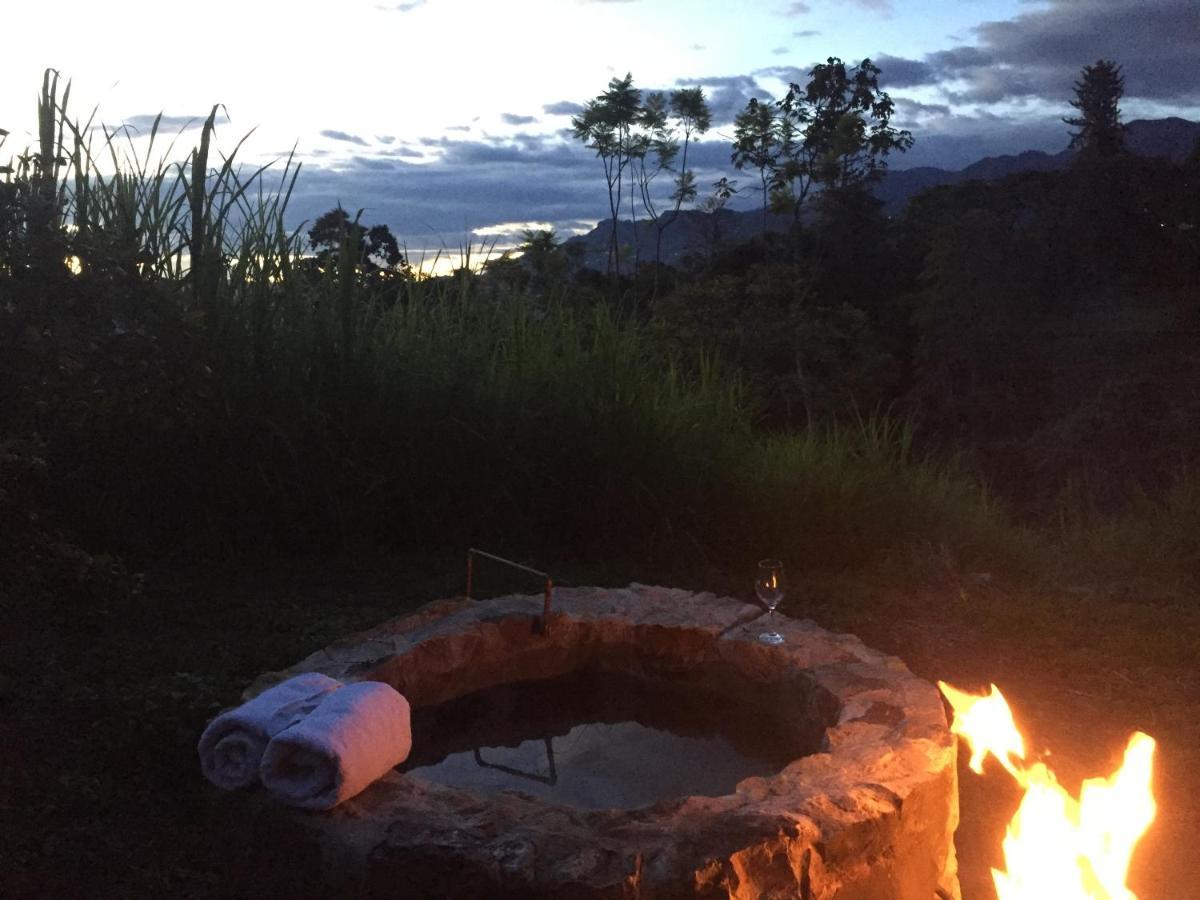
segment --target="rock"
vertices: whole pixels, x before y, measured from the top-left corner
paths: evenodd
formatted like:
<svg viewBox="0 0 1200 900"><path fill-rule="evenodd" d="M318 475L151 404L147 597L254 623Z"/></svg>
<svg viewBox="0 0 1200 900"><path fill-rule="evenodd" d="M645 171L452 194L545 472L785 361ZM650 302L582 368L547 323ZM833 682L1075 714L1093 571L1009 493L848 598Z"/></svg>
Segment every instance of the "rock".
<svg viewBox="0 0 1200 900"><path fill-rule="evenodd" d="M479 602L444 600L323 649L291 669L259 678L247 695L299 671L320 671L343 680L381 680L393 685L418 709L508 681L561 676L583 666L670 679L686 678L689 686L731 703L766 700L786 731L821 751L800 757L770 777L744 778L728 796L669 799L639 810L593 810L554 805L514 791L481 796L393 772L329 814L314 814L273 806L262 796L247 798L247 811L260 841L294 840L296 851L320 858L325 880L340 893L365 896L658 898L695 897L903 900L959 896L953 840L958 815L955 749L936 688L914 677L900 661L870 649L854 636L829 633L812 622L774 617L783 645L759 643L761 609L733 599L635 584L624 589L558 588L544 636L532 629L543 608L540 594Z"/></svg>

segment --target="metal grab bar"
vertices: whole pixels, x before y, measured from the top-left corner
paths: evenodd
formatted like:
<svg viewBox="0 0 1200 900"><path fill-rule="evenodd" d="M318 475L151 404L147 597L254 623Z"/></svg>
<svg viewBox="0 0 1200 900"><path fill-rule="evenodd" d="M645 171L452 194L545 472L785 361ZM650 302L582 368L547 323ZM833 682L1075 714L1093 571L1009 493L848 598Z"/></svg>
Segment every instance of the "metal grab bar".
<svg viewBox="0 0 1200 900"><path fill-rule="evenodd" d="M480 748L474 749L474 756L477 766L494 769L518 777L524 778L551 786L555 786L557 782L557 775L551 737L544 737L543 741L548 762L549 774L545 775L527 772L501 764L488 762L482 756Z"/></svg>
<svg viewBox="0 0 1200 900"><path fill-rule="evenodd" d="M551 575L524 565L475 548L469 548L467 552L466 599L472 599L474 572L474 557L479 556L508 566L544 579L544 600L542 616L534 621L533 627L534 633L545 634L547 630L554 583Z"/></svg>

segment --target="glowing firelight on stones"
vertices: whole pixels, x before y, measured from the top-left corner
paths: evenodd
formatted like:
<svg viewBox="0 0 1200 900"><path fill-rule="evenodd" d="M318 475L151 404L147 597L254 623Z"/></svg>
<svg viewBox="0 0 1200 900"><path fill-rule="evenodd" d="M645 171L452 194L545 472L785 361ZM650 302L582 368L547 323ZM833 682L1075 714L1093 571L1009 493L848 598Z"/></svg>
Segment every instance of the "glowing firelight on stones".
<svg viewBox="0 0 1200 900"><path fill-rule="evenodd" d="M1053 772L1040 762L1024 767L1024 740L1015 725L1009 707L995 684L986 695L972 695L939 681L939 687L955 711L952 731L965 739L973 752L969 766L979 774L987 754L997 759L1025 791L1021 804L1010 822L1003 845L1007 871L991 870L999 900L1137 900L1125 882L1134 847L1155 818L1156 807L1151 788L1154 739L1138 731L1129 739L1122 766L1110 777L1084 780L1077 800L1059 785Z"/></svg>

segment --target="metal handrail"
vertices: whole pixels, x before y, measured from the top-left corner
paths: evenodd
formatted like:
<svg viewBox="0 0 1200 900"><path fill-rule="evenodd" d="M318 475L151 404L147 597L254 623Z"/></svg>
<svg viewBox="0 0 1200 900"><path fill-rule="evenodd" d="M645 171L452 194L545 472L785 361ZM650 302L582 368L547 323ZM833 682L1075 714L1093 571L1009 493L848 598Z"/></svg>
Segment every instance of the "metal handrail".
<svg viewBox="0 0 1200 900"><path fill-rule="evenodd" d="M550 612L554 582L552 576L547 573L476 548L469 548L467 552L466 599L472 599L474 572L474 557L479 556L517 569L544 579L544 600L542 616L534 621L533 627L534 633L545 634L548 626L548 617Z"/></svg>
<svg viewBox="0 0 1200 900"><path fill-rule="evenodd" d="M477 748L474 751L475 762L481 767L494 769L511 775L539 782L554 787L557 782L557 774L551 737L544 737L543 741L548 762L549 774L545 775L527 772L501 764L488 762L482 756L481 750Z"/></svg>

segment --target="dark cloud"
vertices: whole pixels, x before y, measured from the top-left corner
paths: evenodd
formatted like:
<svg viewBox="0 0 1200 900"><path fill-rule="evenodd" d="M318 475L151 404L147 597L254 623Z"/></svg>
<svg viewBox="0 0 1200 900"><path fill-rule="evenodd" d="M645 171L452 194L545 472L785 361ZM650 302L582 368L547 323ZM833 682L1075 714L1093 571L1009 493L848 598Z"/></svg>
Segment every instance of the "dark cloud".
<svg viewBox="0 0 1200 900"><path fill-rule="evenodd" d="M148 134L153 127L156 118L160 118L158 129L160 133L166 132L172 133L201 128L207 119L207 114L203 114L191 116L183 115L169 115L147 114L139 114L130 117L126 117L118 128L123 127L129 128L135 133L143 133ZM218 114L214 124L224 124L229 122L228 116ZM115 130L113 126L106 126L111 131Z"/></svg>
<svg viewBox="0 0 1200 900"><path fill-rule="evenodd" d="M805 15L811 12L811 8L809 4L804 2L791 2L782 12L783 15L794 16Z"/></svg>
<svg viewBox="0 0 1200 900"><path fill-rule="evenodd" d="M1065 149L1069 139L1066 129L1059 116L1023 117L982 112L976 115L953 115L929 118L914 134L916 141L912 149L903 155L892 156L890 166L898 169L929 165L954 170L963 168L985 157L1018 154L1031 149L1053 154Z"/></svg>
<svg viewBox="0 0 1200 900"><path fill-rule="evenodd" d="M387 145L394 143L396 137L388 135L390 136L376 136L376 140L381 143Z"/></svg>
<svg viewBox="0 0 1200 900"><path fill-rule="evenodd" d="M677 86L698 86L703 88L712 113L714 127L731 123L739 112L743 110L751 97L762 100L771 98L769 92L759 86L753 75L739 75L690 79L681 79L676 82Z"/></svg>
<svg viewBox="0 0 1200 900"><path fill-rule="evenodd" d="M367 142L361 137L337 130L323 130L319 132L321 136L329 139L346 142L362 146L367 146Z"/></svg>
<svg viewBox="0 0 1200 900"><path fill-rule="evenodd" d="M801 39L820 35L821 31L810 29L793 32L793 37L800 38Z"/></svg>
<svg viewBox="0 0 1200 900"><path fill-rule="evenodd" d="M1081 65L1109 57L1125 66L1127 99L1172 100L1183 106L1200 98L1200 9L1193 0L1045 0L1037 5L1024 3L1011 23L989 22L974 29L967 41L919 58L886 55L874 57L888 91L926 87L917 97L896 97L895 124L912 130L916 141L912 151L889 159L894 169L930 165L957 170L984 157L1038 150L1053 153L1063 150L1069 138L1061 119ZM311 220L340 201L347 208L369 205L363 221L387 223L416 257L445 246L455 251L474 230L506 223L549 222L562 233L606 216L607 199L601 163L553 117L578 114L583 105L563 99L543 106L544 128L557 127L553 133L484 138L464 124L435 137L412 140L346 159L314 153L297 184L290 215ZM714 130L688 152L703 196L721 175L738 180L744 192L734 202L740 209L754 206L754 173L737 173L730 164L729 125L751 97L766 101L781 83L807 83L810 67L779 65L745 74L680 80L674 85L703 87L714 112ZM884 11L888 5L876 0L852 0L859 6ZM779 9L782 15L804 15L807 3ZM973 114L955 112L953 103L981 104ZM530 124L534 118L509 114L504 119L514 125ZM1050 101L1052 110L1039 103L1020 104L1023 99ZM812 37L816 32L796 31L795 38ZM791 31L780 29L777 42Z"/></svg>
<svg viewBox="0 0 1200 900"><path fill-rule="evenodd" d="M825 61L815 62L804 67L792 66L780 66L768 67L755 71L755 76L772 78L787 84L794 83L804 85L810 79L812 70L819 64L823 64Z"/></svg>
<svg viewBox="0 0 1200 900"><path fill-rule="evenodd" d="M397 165L397 161L390 157L375 157L353 156L351 166L356 169L363 170L386 171L393 171Z"/></svg>
<svg viewBox="0 0 1200 900"><path fill-rule="evenodd" d="M926 119L930 117L943 117L951 115L950 105L925 103L902 97L894 98L896 113L893 123L901 127L905 127L905 123L911 123L918 119Z"/></svg>
<svg viewBox="0 0 1200 900"><path fill-rule="evenodd" d="M772 49L771 52L774 55L784 55L789 52L789 48L785 46L779 46Z"/></svg>
<svg viewBox="0 0 1200 900"><path fill-rule="evenodd" d="M572 101L565 100L543 105L543 112L548 115L577 115L583 112L584 108L582 104Z"/></svg>
<svg viewBox="0 0 1200 900"><path fill-rule="evenodd" d="M516 126L532 124L538 121L536 117L532 116L509 113L501 113L501 120L507 124Z"/></svg>
<svg viewBox="0 0 1200 900"><path fill-rule="evenodd" d="M1190 0L1049 0L1049 6L1025 12L1008 21L988 21L972 29L977 42L929 54L921 61L882 56L877 59L890 86L942 85L953 102L988 104L1033 97L1061 104L1070 99L1082 66L1101 58L1113 59L1124 67L1126 97L1188 104L1200 101L1200 69L1195 63L1200 57L1200 4Z"/></svg>
<svg viewBox="0 0 1200 900"><path fill-rule="evenodd" d="M360 156L333 166L312 166L298 179L289 213L293 226L306 219L312 220L339 202L348 209L368 205L363 221L387 223L412 253L424 249L434 253L441 246L457 247L471 229L512 221L546 221L554 223L599 219L605 200L601 166L582 145L567 145L552 139L532 149L483 141L440 140L441 158L420 165L398 159Z"/></svg>
<svg viewBox="0 0 1200 900"><path fill-rule="evenodd" d="M601 163L581 142L545 135L519 134L510 139L492 138L474 140L443 137L422 139L421 144L433 151L433 158L421 163L395 157L398 148L389 149L387 155L359 155L334 162L309 163L297 182L288 215L289 228L316 217L339 203L348 210L366 206L363 222L388 224L416 261L424 250L427 260L440 248L457 249L472 230L513 222L549 222L563 235L590 225L607 215L607 198ZM725 138L717 137L694 144L689 151L689 166L695 169L702 196L720 176L737 177L729 161L730 150ZM664 180L663 194L671 189Z"/></svg>
<svg viewBox="0 0 1200 900"><path fill-rule="evenodd" d="M871 60L881 69L879 79L880 85L888 89L926 85L935 81L935 70L928 62L891 56L887 54L881 54Z"/></svg>

